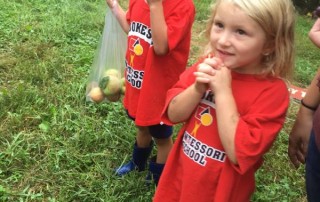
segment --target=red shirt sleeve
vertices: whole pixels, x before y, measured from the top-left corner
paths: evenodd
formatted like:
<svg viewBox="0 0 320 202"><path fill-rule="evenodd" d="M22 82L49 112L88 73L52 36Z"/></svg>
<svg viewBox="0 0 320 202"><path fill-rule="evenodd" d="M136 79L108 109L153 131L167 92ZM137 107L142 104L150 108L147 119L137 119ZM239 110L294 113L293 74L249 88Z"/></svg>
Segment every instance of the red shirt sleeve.
<svg viewBox="0 0 320 202"><path fill-rule="evenodd" d="M269 91L264 91L249 109L247 115L241 116L236 130L235 145L236 154L238 162L238 165L234 165L234 168L240 173L244 173L253 167L259 168L262 163L262 156L270 149L280 130L281 130L284 123L289 102L289 94L285 83L279 80L277 84L270 85Z"/></svg>
<svg viewBox="0 0 320 202"><path fill-rule="evenodd" d="M180 2L181 3L177 3L174 7L176 7L174 12L170 13L170 15L166 17L167 28L167 32L169 49L172 50L176 48L180 42L184 39L186 34L190 32L189 31L192 26L194 20L195 14L195 9L193 5L194 4L188 4Z"/></svg>

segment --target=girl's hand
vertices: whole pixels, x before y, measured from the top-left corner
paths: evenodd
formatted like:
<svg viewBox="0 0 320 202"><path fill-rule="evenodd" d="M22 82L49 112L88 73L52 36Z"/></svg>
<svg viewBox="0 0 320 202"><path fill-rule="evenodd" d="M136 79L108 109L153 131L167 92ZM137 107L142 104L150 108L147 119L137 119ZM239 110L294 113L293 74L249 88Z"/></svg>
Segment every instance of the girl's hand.
<svg viewBox="0 0 320 202"><path fill-rule="evenodd" d="M196 80L195 85L196 89L199 93L203 93L209 88L211 81L215 78L213 78L218 70L223 66L221 59L217 58L208 58L204 60L204 62L198 65L198 70L193 74L196 76Z"/></svg>
<svg viewBox="0 0 320 202"><path fill-rule="evenodd" d="M219 96L219 94L224 93L232 93L231 82L232 80L231 73L230 69L225 66L221 66L220 69L216 69L214 73L214 76L212 76L209 85L210 89L214 92L215 96Z"/></svg>
<svg viewBox="0 0 320 202"><path fill-rule="evenodd" d="M220 58L214 57L210 57L209 55L209 57L205 59L203 63L207 64L214 68L215 69L220 69L220 67L224 65L222 60Z"/></svg>
<svg viewBox="0 0 320 202"><path fill-rule="evenodd" d="M118 4L117 0L106 0L106 2L110 9L111 8L112 9L113 8Z"/></svg>

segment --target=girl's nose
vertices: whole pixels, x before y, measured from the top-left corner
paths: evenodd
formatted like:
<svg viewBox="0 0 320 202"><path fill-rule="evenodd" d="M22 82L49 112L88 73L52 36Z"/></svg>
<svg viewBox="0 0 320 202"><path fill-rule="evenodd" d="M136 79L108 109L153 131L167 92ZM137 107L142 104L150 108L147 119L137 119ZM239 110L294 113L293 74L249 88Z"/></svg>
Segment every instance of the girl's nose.
<svg viewBox="0 0 320 202"><path fill-rule="evenodd" d="M231 42L230 44L230 34L226 31L225 31L221 33L220 34L218 41L218 44L222 46L230 46Z"/></svg>

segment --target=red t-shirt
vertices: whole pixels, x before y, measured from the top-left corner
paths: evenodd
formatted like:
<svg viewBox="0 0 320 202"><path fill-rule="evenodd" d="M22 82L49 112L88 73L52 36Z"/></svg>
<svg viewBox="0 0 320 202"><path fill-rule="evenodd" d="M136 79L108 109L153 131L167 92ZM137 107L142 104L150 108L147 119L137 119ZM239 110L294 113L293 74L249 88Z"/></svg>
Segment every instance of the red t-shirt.
<svg viewBox="0 0 320 202"><path fill-rule="evenodd" d="M262 164L263 160L263 156L271 147L284 123L289 103L289 95L286 84L280 79L272 78L266 79L254 77L253 75L239 74L232 71L232 85L233 93L240 116L240 119L236 130L235 141L235 149L238 165L235 165L230 162L226 154L219 137L217 126L214 95L211 91L207 91L189 119L183 126L179 133L173 148L170 153L168 158L154 197L154 202L206 202L210 201L221 202L240 202L249 201L251 196L255 189L255 172ZM174 87L167 92L166 109L171 99L195 82L195 78L193 73L196 69L197 64L182 73L180 79ZM162 119L166 122L170 122L165 112Z"/></svg>
<svg viewBox="0 0 320 202"><path fill-rule="evenodd" d="M163 56L156 55L153 49L152 32L150 24L150 12L148 4L143 0L130 0L129 7L127 14L127 19L130 25L130 30L128 34L128 39L126 57L126 69L125 73L126 81L126 92L123 102L125 107L128 111L129 115L135 118L136 125L145 126L159 124L162 110L164 106L166 93L169 88L176 83L180 75L186 68L189 52L191 36L191 30L195 14L195 8L192 0L176 0L172 1L167 0L163 1L164 15L168 29L167 33L168 37L169 53Z"/></svg>

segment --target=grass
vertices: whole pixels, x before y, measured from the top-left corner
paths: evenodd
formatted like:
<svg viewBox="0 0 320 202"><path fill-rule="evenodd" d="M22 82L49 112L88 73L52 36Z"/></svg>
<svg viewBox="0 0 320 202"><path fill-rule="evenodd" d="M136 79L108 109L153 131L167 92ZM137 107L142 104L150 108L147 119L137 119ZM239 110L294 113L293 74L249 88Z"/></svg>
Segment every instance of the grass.
<svg viewBox="0 0 320 202"><path fill-rule="evenodd" d="M118 201L150 201L154 192L154 187L145 187L144 181L146 172L131 174L123 178L114 177L114 168L129 159L134 138L135 125L127 118L120 102L96 105L85 101L85 87L95 52L104 24L105 2L93 0L52 0L48 1L38 0L0 0L0 83L0 201ZM306 201L304 183L304 171L302 167L297 170L293 169L287 157L288 134L294 120L298 105L292 101L286 124L270 153L266 154L266 162L257 174L257 189L252 201ZM299 16L297 26L297 57L294 84L303 87L307 86L319 64L319 50L312 45L307 36L313 21L303 16ZM192 46L189 64L192 64L200 53L204 40L203 33L209 0L196 0L197 16L193 31Z"/></svg>

